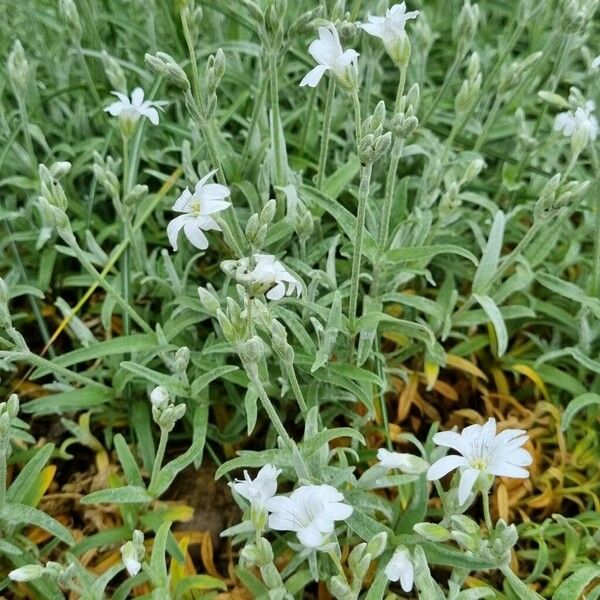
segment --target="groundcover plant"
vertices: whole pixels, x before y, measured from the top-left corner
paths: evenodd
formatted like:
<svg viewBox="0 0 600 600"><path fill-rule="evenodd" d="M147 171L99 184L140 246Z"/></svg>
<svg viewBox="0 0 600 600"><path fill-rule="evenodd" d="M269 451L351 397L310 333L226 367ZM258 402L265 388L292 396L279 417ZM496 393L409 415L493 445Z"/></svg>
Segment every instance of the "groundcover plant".
<svg viewBox="0 0 600 600"><path fill-rule="evenodd" d="M272 599L571 600L600 598L600 169L596 107L600 94L600 24L597 0L417 0L390 5L378 0L4 0L0 5L0 218L2 229L0 267L0 593L4 599Z"/></svg>

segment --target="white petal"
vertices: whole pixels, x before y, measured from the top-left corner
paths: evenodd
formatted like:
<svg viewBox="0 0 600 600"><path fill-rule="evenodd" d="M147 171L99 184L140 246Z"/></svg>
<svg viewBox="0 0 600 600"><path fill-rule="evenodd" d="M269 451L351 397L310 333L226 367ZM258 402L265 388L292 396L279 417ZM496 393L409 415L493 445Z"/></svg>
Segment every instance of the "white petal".
<svg viewBox="0 0 600 600"><path fill-rule="evenodd" d="M190 203L192 199L192 194L187 187L185 189L175 202L171 210L178 212L188 212Z"/></svg>
<svg viewBox="0 0 600 600"><path fill-rule="evenodd" d="M120 113L129 108L129 106L120 101L117 101L113 103L104 108L104 111L109 113L112 116L118 116Z"/></svg>
<svg viewBox="0 0 600 600"><path fill-rule="evenodd" d="M468 453L468 446L466 445L464 437L458 433L453 431L437 432L433 437L433 442L437 445L450 448L464 455Z"/></svg>
<svg viewBox="0 0 600 600"><path fill-rule="evenodd" d="M400 576L400 583L403 591L407 593L411 591L414 583L414 568L411 561L407 561L407 563L401 571Z"/></svg>
<svg viewBox="0 0 600 600"><path fill-rule="evenodd" d="M141 110L140 109L141 114L142 114L148 118L153 125L158 125L159 123L159 115L157 110L153 107L149 107Z"/></svg>
<svg viewBox="0 0 600 600"><path fill-rule="evenodd" d="M302 87L307 86L315 88L319 83L323 75L330 67L323 65L318 65L307 73L301 81L299 85Z"/></svg>
<svg viewBox="0 0 600 600"><path fill-rule="evenodd" d="M179 233L186 223L193 219L192 215L184 214L178 216L171 220L167 226L167 234L169 242L173 248L174 251L177 251L178 246L177 241Z"/></svg>
<svg viewBox="0 0 600 600"><path fill-rule="evenodd" d="M134 106L139 107L141 106L144 100L144 92L142 88L138 87L136 87L133 91L131 95L131 101Z"/></svg>
<svg viewBox="0 0 600 600"><path fill-rule="evenodd" d="M297 533L299 541L305 546L309 548L317 548L321 546L325 540L325 536L319 530L313 522L307 527L299 529Z"/></svg>
<svg viewBox="0 0 600 600"><path fill-rule="evenodd" d="M527 478L530 476L529 472L525 469L519 466L514 465L507 462L503 462L501 463L489 465L486 471L493 475L514 478Z"/></svg>
<svg viewBox="0 0 600 600"><path fill-rule="evenodd" d="M375 23L361 23L360 27L366 32L370 35L380 38L383 38L384 34L384 29L381 24Z"/></svg>
<svg viewBox="0 0 600 600"><path fill-rule="evenodd" d="M271 289L266 293L266 297L271 300L278 300L284 297L285 293L285 286L283 283L279 283Z"/></svg>
<svg viewBox="0 0 600 600"><path fill-rule="evenodd" d="M438 460L430 466L427 472L427 479L431 481L440 479L454 469L467 465L467 461L464 457L456 455L449 455L451 456L446 456Z"/></svg>
<svg viewBox="0 0 600 600"><path fill-rule="evenodd" d="M126 568L130 576L135 576L140 571L141 567L141 563L137 560L133 558L124 558L123 561Z"/></svg>
<svg viewBox="0 0 600 600"><path fill-rule="evenodd" d="M195 221L191 221L183 225L185 226L183 228L186 236L192 245L201 250L205 250L208 246L208 240L204 234L202 230Z"/></svg>
<svg viewBox="0 0 600 600"><path fill-rule="evenodd" d="M468 468L461 473L458 491L458 498L460 505L467 501L469 495L472 490L476 480L480 473L478 469Z"/></svg>
<svg viewBox="0 0 600 600"><path fill-rule="evenodd" d="M195 193L200 194L203 186L217 171L217 169L214 169L207 174L199 180L195 187Z"/></svg>
<svg viewBox="0 0 600 600"><path fill-rule="evenodd" d="M204 199L200 201L200 215L208 215L220 212L228 208L231 204L230 202L223 200Z"/></svg>
<svg viewBox="0 0 600 600"><path fill-rule="evenodd" d="M203 200L221 200L230 196L230 190L226 186L219 184L204 184L199 193L199 197Z"/></svg>
<svg viewBox="0 0 600 600"><path fill-rule="evenodd" d="M200 228L204 230L210 230L223 231L219 225L211 216L207 215L206 216L200 215L202 216L197 217L195 221Z"/></svg>
<svg viewBox="0 0 600 600"><path fill-rule="evenodd" d="M351 516L353 512L353 507L349 505L342 502L335 502L327 505L327 513L330 518L337 521L345 520Z"/></svg>

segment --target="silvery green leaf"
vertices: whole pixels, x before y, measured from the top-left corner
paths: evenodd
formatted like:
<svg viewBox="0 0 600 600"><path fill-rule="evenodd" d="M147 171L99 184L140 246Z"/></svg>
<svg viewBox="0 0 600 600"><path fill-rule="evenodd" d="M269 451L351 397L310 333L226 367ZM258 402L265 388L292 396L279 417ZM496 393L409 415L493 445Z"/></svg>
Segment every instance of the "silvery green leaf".
<svg viewBox="0 0 600 600"><path fill-rule="evenodd" d="M489 237L473 279L472 288L473 292L481 294L485 294L488 290L490 283L497 273L499 259L502 247L505 223L505 217L503 211L498 211L495 216L490 230Z"/></svg>
<svg viewBox="0 0 600 600"><path fill-rule="evenodd" d="M502 357L507 350L508 342L508 334L502 314L493 300L488 296L476 294L473 294L473 298L480 304L488 316L496 334L497 354L498 357Z"/></svg>

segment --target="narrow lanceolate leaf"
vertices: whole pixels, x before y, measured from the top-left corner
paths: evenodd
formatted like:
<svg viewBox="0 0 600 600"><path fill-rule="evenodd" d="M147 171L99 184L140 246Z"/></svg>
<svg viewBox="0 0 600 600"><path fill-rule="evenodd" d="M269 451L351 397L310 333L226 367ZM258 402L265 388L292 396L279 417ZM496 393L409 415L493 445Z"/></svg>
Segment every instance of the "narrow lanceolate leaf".
<svg viewBox="0 0 600 600"><path fill-rule="evenodd" d="M134 486L130 485L116 488L101 490L87 495L80 501L84 504L114 503L125 504L134 504L151 502L152 498L143 486Z"/></svg>
<svg viewBox="0 0 600 600"><path fill-rule="evenodd" d="M552 597L552 600L572 600L580 598L588 585L595 579L600 578L600 565L589 565L580 567L559 586Z"/></svg>
<svg viewBox="0 0 600 600"><path fill-rule="evenodd" d="M506 578L507 582L520 600L544 600L543 597L533 590L520 579L509 567L504 567L502 571ZM572 597L573 600L577 597Z"/></svg>
<svg viewBox="0 0 600 600"><path fill-rule="evenodd" d="M498 307L492 299L488 296L476 294L473 294L474 299L480 304L486 313L494 329L496 335L497 349L498 358L504 355L507 349L508 343L508 334L504 320Z"/></svg>
<svg viewBox="0 0 600 600"><path fill-rule="evenodd" d="M569 402L562 416L561 429L565 432L569 427L571 422L575 415L586 408L590 406L596 405L600 406L600 394L589 392L580 395Z"/></svg>
<svg viewBox="0 0 600 600"><path fill-rule="evenodd" d="M474 276L472 287L473 292L480 294L485 294L488 290L490 282L496 274L501 251L505 224L505 217L503 211L498 211L495 216L490 232L488 240L485 248Z"/></svg>
<svg viewBox="0 0 600 600"><path fill-rule="evenodd" d="M6 497L9 502L23 502L23 499L36 489L39 482L40 473L50 458L54 449L54 444L47 444L40 449L36 453L26 464L14 480L7 491Z"/></svg>
<svg viewBox="0 0 600 600"><path fill-rule="evenodd" d="M75 541L69 530L60 523L42 511L28 505L16 503L6 503L0 510L0 519L12 525L21 524L38 527L47 531L62 541L69 545L73 545Z"/></svg>

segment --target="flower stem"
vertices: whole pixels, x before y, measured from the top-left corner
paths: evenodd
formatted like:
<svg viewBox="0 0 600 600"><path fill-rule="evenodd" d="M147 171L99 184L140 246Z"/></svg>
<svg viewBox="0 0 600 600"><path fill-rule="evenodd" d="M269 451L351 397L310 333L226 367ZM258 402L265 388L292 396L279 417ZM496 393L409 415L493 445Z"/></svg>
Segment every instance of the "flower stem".
<svg viewBox="0 0 600 600"><path fill-rule="evenodd" d="M482 501L484 517L485 523L488 530L488 534L493 531L493 525L490 512L490 507L489 492L485 490L482 494Z"/></svg>
<svg viewBox="0 0 600 600"><path fill-rule="evenodd" d="M281 188L285 186L286 182L287 160L286 152L281 133L281 117L279 103L278 63L278 53L272 50L269 54L270 101L271 109L271 147L273 155L274 177L274 183L277 188ZM281 189L276 189L277 203L277 209L280 216L282 216L284 211L283 205L285 198Z"/></svg>
<svg viewBox="0 0 600 600"><path fill-rule="evenodd" d="M403 96L405 87L407 70L407 66L399 66L399 82L396 96L394 112L396 114L404 110L404 98Z"/></svg>
<svg viewBox="0 0 600 600"><path fill-rule="evenodd" d="M129 135L123 135L123 178L122 191L123 221L123 227L122 234L125 239L130 232L130 228L126 225L130 217L128 207L126 206L127 198L129 191ZM130 270L130 247L134 240L130 240L130 244L125 249L121 261L122 293L124 300L131 305ZM130 334L131 324L129 313L125 312L123 315L123 335L127 336Z"/></svg>
<svg viewBox="0 0 600 600"><path fill-rule="evenodd" d="M462 58L462 52L457 52L451 65L437 94L425 115L421 123L423 128L433 114L439 103L445 94L449 86L456 74Z"/></svg>
<svg viewBox="0 0 600 600"><path fill-rule="evenodd" d="M386 182L384 201L382 209L382 218L380 226L380 230L379 241L380 249L383 253L388 240L392 206L395 188L395 184L398 165L401 157L404 146L404 138L396 138L394 142L391 153L391 157L387 175Z"/></svg>
<svg viewBox="0 0 600 600"><path fill-rule="evenodd" d="M153 485L155 484L161 468L165 453L168 439L169 433L166 429L161 427L161 431L160 435L159 444L153 466L150 482L148 488L149 490L153 489Z"/></svg>
<svg viewBox="0 0 600 600"><path fill-rule="evenodd" d="M260 379L256 363L249 363L244 361L243 365L249 378L253 385L260 399L262 404L278 434L289 449L293 448L295 444L287 432L278 414L268 396Z"/></svg>
<svg viewBox="0 0 600 600"><path fill-rule="evenodd" d="M7 456L10 442L9 431L5 431L0 434L0 508L4 506L6 498L6 488L7 466Z"/></svg>
<svg viewBox="0 0 600 600"><path fill-rule="evenodd" d="M362 167L361 172L361 177L359 189L358 207L354 240L354 248L352 262L351 285L350 294L349 311L348 315L350 322L350 329L353 335L357 314L358 293L364 233L367 202L368 198L372 171L372 165L369 164Z"/></svg>
<svg viewBox="0 0 600 600"><path fill-rule="evenodd" d="M317 188L322 191L323 181L324 183L330 133L332 112L332 108L335 94L335 81L334 77L329 77L327 93L325 104L321 143L316 184Z"/></svg>
<svg viewBox="0 0 600 600"><path fill-rule="evenodd" d="M300 408L302 414L305 415L307 414L307 406L300 386L296 375L294 367L292 362L288 362L290 363L284 361L283 366L297 401Z"/></svg>

